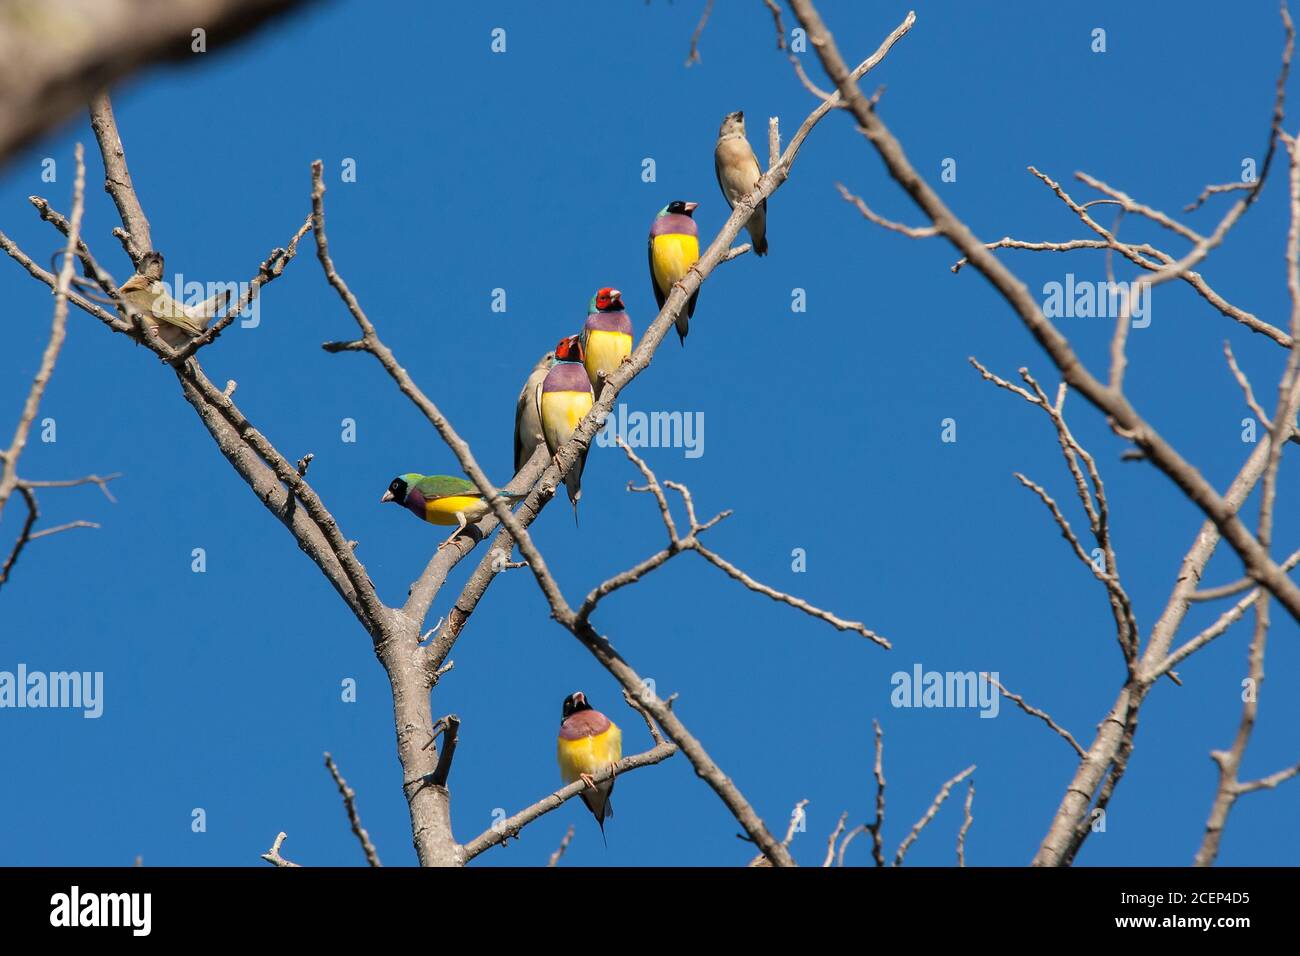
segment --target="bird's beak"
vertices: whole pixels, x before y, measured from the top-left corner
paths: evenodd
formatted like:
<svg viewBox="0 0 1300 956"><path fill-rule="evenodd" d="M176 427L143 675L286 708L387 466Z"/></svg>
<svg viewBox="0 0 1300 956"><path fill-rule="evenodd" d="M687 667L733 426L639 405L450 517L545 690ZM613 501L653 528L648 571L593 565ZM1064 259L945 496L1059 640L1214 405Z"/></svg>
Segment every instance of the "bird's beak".
<svg viewBox="0 0 1300 956"><path fill-rule="evenodd" d="M381 503L385 503L396 500L395 499L391 491L386 491L380 499Z"/></svg>
<svg viewBox="0 0 1300 956"><path fill-rule="evenodd" d="M698 207L699 203L697 202L685 202L684 207L688 213L694 211Z"/></svg>
<svg viewBox="0 0 1300 956"><path fill-rule="evenodd" d="M613 289L610 294L611 301L621 299L621 290Z"/></svg>

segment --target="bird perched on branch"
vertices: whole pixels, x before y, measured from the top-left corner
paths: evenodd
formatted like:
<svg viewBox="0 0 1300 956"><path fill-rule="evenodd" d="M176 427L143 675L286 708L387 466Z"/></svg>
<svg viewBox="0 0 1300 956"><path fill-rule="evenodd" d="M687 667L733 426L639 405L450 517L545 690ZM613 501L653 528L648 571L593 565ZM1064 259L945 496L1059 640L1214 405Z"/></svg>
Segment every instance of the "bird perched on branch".
<svg viewBox="0 0 1300 956"><path fill-rule="evenodd" d="M593 395L588 374L583 364L584 355L580 336L570 336L560 341L555 348L556 362L536 389L535 399L545 441L552 456L556 456L560 447L567 442L593 405ZM564 479L569 499L574 509L575 523L578 515L578 502L581 495L581 476L588 452L585 448Z"/></svg>
<svg viewBox="0 0 1300 956"><path fill-rule="evenodd" d="M699 203L675 200L658 213L650 229L648 248L652 284L658 308L662 309L674 285L682 279L699 257L698 228L691 215ZM698 296L698 289L691 296L676 321L676 328L682 345L689 331L689 322L693 314Z"/></svg>
<svg viewBox="0 0 1300 956"><path fill-rule="evenodd" d="M224 289L206 301L193 306L187 306L172 298L165 283L161 282L164 269L164 260L161 253L151 251L142 257L134 274L118 289L118 293L130 313L142 316L151 334L159 334L168 344L173 346L203 332L208 322L219 313L225 304L229 290Z"/></svg>
<svg viewBox="0 0 1300 956"><path fill-rule="evenodd" d="M566 784L582 779L588 786L579 794L596 819L604 836L604 821L614 815L610 798L615 781L613 777L597 786L592 779L593 775L618 763L622 756L621 729L602 713L592 708L582 692L576 692L565 698L562 708L562 720L558 737L557 754L562 778Z"/></svg>
<svg viewBox="0 0 1300 956"><path fill-rule="evenodd" d="M599 289L589 302L589 311L581 337L584 354L584 364L591 383L594 395L598 395L601 385L600 373L609 375L630 357L633 345L633 329L619 290L607 287Z"/></svg>
<svg viewBox="0 0 1300 956"><path fill-rule="evenodd" d="M536 400L536 391L557 359L553 350L546 353L536 364L527 379L517 401L515 420L514 459L515 475L519 472L532 456L538 446L545 441Z"/></svg>
<svg viewBox="0 0 1300 956"><path fill-rule="evenodd" d="M730 208L734 210L736 203L753 191L763 173L746 135L743 110L727 114L721 125L715 150L715 170L720 188ZM765 198L756 207L746 226L750 236L754 253L758 256L764 256L769 251L765 235L767 203Z"/></svg>
<svg viewBox="0 0 1300 956"><path fill-rule="evenodd" d="M491 512L491 506L474 484L466 479L454 476L407 473L394 478L381 499L381 503L393 502L406 508L418 517L432 524L445 526L456 525L456 530L438 546L439 550L449 545L466 526L478 521ZM527 496L503 491L501 495L511 504Z"/></svg>

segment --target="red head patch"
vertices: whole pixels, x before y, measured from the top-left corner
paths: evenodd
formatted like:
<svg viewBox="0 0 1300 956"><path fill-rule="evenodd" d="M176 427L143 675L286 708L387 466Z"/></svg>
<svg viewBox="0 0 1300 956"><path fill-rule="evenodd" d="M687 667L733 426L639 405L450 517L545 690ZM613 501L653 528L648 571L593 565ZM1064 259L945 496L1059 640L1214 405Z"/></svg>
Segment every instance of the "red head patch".
<svg viewBox="0 0 1300 956"><path fill-rule="evenodd" d="M555 349L556 357L558 361L581 362L585 361L580 336L570 336L560 340Z"/></svg>
<svg viewBox="0 0 1300 956"><path fill-rule="evenodd" d="M622 308L621 292L615 288L605 287L598 290L596 297L596 305L599 310L606 311L617 308Z"/></svg>

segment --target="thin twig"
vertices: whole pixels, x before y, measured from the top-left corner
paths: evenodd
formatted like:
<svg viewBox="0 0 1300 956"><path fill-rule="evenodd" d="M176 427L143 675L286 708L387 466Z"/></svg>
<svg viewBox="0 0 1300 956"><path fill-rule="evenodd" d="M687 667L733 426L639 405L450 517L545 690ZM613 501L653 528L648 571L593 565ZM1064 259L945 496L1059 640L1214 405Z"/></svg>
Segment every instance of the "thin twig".
<svg viewBox="0 0 1300 956"><path fill-rule="evenodd" d="M840 816L836 826L828 838L827 851L822 864L823 868L829 868L832 864L834 860L837 840L843 832L845 828L848 815L847 809Z"/></svg>
<svg viewBox="0 0 1300 956"><path fill-rule="evenodd" d="M269 852L261 855L261 859L278 867L296 868L301 866L285 858L281 854L281 848L287 837L286 833L282 831L277 835Z"/></svg>
<svg viewBox="0 0 1300 956"><path fill-rule="evenodd" d="M968 791L964 806L964 815L963 822L958 834L956 846L957 863L958 867L965 867L965 839L973 822L972 807L975 791L975 782L972 778L968 783Z"/></svg>
<svg viewBox="0 0 1300 956"><path fill-rule="evenodd" d="M1049 714L1028 704L1022 696L1012 693L998 681L989 674L985 672L979 675L995 687L1002 695L1013 702L1024 712L1043 721L1046 725L1065 740L1076 752L1082 758L1086 756L1086 751L1069 732L1054 721Z"/></svg>
<svg viewBox="0 0 1300 956"><path fill-rule="evenodd" d="M547 867L552 868L557 867L560 860L567 849L575 833L575 828L573 824L570 824L567 829L563 838L555 851L553 851L548 860Z"/></svg>
<svg viewBox="0 0 1300 956"><path fill-rule="evenodd" d="M689 53L685 63L688 68L695 63L701 62L698 49L699 41L709 19L713 6L714 0L706 0L701 17L691 37Z"/></svg>
<svg viewBox="0 0 1300 956"><path fill-rule="evenodd" d="M353 832L359 840L368 863L372 867L381 867L381 863L376 849L371 841L367 830L363 827L356 806L356 793L346 782L342 776L330 753L326 752L324 756L325 763L343 799L348 818Z"/></svg>
<svg viewBox="0 0 1300 956"><path fill-rule="evenodd" d="M948 781L942 786L925 814L917 822L907 836L900 845L893 861L893 866L901 866L906 852L919 836L921 832L931 821L937 813L943 802L947 799L952 787L959 783L976 770L976 765L971 765Z"/></svg>

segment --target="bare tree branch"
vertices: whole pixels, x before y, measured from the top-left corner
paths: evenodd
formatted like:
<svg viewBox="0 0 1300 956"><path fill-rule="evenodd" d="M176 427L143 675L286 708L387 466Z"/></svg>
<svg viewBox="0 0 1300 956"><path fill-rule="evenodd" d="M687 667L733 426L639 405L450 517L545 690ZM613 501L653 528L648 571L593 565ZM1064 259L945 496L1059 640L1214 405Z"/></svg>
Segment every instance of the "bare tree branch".
<svg viewBox="0 0 1300 956"><path fill-rule="evenodd" d="M325 764L341 794L352 830L360 842L368 864L372 867L378 867L382 865L367 831L362 825L355 803L356 794L341 775L330 753L326 752L324 756Z"/></svg>
<svg viewBox="0 0 1300 956"><path fill-rule="evenodd" d="M976 769L975 765L971 765L945 783L940 789L927 811L917 822L899 846L893 861L893 866L901 866L906 852L919 836L921 832L932 820L951 791L951 788L970 775Z"/></svg>
<svg viewBox="0 0 1300 956"><path fill-rule="evenodd" d="M1211 196L1243 189L1248 190L1253 187L1254 183L1243 181L1219 185L1207 185L1200 195L1191 203L1184 207L1184 212L1193 212L1206 202Z"/></svg>
<svg viewBox="0 0 1300 956"><path fill-rule="evenodd" d="M145 0L98 0L93 4L72 0L46 0L23 16L23 6L10 4L4 32L0 32L0 162L74 114L99 90L154 62L195 59L195 27L202 27L205 46L218 50L284 12L303 5L302 0L176 0L162 5Z"/></svg>
<svg viewBox="0 0 1300 956"><path fill-rule="evenodd" d="M836 826L828 838L827 850L822 864L823 868L829 868L833 863L835 856L836 844L841 834L844 830L848 816L848 811L844 811L839 818Z"/></svg>
<svg viewBox="0 0 1300 956"><path fill-rule="evenodd" d="M863 217L879 226L892 231L898 232L911 238L927 238L937 235L937 230L934 226L926 227L910 227L884 218L873 212L860 197L853 194L842 184L837 182L835 185L844 200L856 206Z"/></svg>
<svg viewBox="0 0 1300 956"><path fill-rule="evenodd" d="M271 848L266 854L261 855L261 859L278 867L283 867L287 868L300 867L300 865L288 860L281 855L281 848L287 837L286 833L280 832L275 839Z"/></svg>
<svg viewBox="0 0 1300 956"><path fill-rule="evenodd" d="M114 500L106 484L118 475L102 478L96 475L68 481L43 481L23 480L18 473L18 461L23 451L66 337L68 309L76 252L80 240L84 206L85 167L83 146L79 143L75 147L75 170L71 217L67 224L67 241L60 270L52 285L55 300L50 336L22 409L9 447L0 452L0 516L15 489L23 496L27 511L21 530L0 570L0 586L6 583L19 556L30 541L75 528L99 528L97 523L79 520L40 530L33 530L40 515L38 501L33 488L69 487L89 482L96 483L110 501Z"/></svg>
<svg viewBox="0 0 1300 956"><path fill-rule="evenodd" d="M958 867L965 867L965 840L973 821L973 817L971 809L975 792L975 783L973 779L968 782L968 790L964 806L964 815L963 822L958 834L956 847L957 863Z"/></svg>
<svg viewBox="0 0 1300 956"><path fill-rule="evenodd" d="M810 42L864 134L885 163L887 170L948 240L993 284L1052 360L1066 382L1106 416L1114 432L1133 443L1141 457L1157 466L1209 519L1183 561L1175 591L1155 627L1141 663L1134 668L1072 780L1034 862L1041 865L1069 863L1086 833L1082 821L1095 793L1109 799L1131 751L1137 711L1148 688L1152 670L1164 657L1205 564L1221 536L1243 560L1247 575L1280 601L1292 616L1300 620L1300 590L1271 559L1264 544L1247 530L1236 513L1244 496L1260 477L1274 441L1259 444L1226 494L1222 496L1145 421L1117 388L1104 384L1091 375L1056 327L1044 316L1025 285L1015 278L947 207L916 169L852 78L829 33L810 0L790 0ZM1279 137L1284 89L1293 43L1291 18L1283 12L1287 35L1268 149L1261 176L1244 199L1235 205L1213 230L1183 258L1161 264L1145 281L1154 284L1187 274L1216 245L1260 193ZM1138 255L1089 218L1085 209L1067 200L1076 213L1119 253ZM1291 415L1274 418L1291 422Z"/></svg>
<svg viewBox="0 0 1300 956"><path fill-rule="evenodd" d="M69 292L74 270L75 248L79 239L84 205L84 187L85 175L82 145L77 144L75 152L76 166L69 240L54 288L55 300L50 336L20 415L10 444L0 455L0 515L18 482L17 464L25 446L42 399L66 337Z"/></svg>
<svg viewBox="0 0 1300 956"><path fill-rule="evenodd" d="M1080 757L1086 757L1086 752L1072 735L1053 720L1049 714L1028 704L1022 696L1011 693L1007 688L987 673L981 673L981 677L989 681L1005 697L1013 702L1024 712L1043 721L1047 726L1060 736L1077 752Z"/></svg>
<svg viewBox="0 0 1300 956"><path fill-rule="evenodd" d="M689 53L685 63L688 68L695 63L701 62L698 50L699 40L706 26L713 8L714 0L705 0L705 4L700 18L691 37Z"/></svg>
<svg viewBox="0 0 1300 956"><path fill-rule="evenodd" d="M570 843L575 833L575 828L573 824L570 824L566 831L564 836L556 850L552 853L548 860L547 867L552 868L557 867L560 860Z"/></svg>
<svg viewBox="0 0 1300 956"><path fill-rule="evenodd" d="M557 790L521 811L497 823L459 848L462 862L467 862L488 849L517 836L524 827L583 791L588 785L584 780L578 780ZM659 763L677 752L677 746L670 742L661 742L645 752L624 758L612 767L606 767L591 775L592 782L597 785L641 767Z"/></svg>

